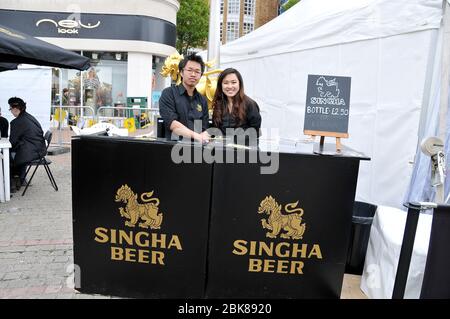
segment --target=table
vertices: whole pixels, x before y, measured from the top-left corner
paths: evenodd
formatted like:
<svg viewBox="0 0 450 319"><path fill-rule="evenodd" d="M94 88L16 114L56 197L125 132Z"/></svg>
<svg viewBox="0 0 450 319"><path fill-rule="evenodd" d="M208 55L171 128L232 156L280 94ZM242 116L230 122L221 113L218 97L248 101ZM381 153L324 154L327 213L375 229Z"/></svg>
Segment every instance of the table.
<svg viewBox="0 0 450 319"><path fill-rule="evenodd" d="M80 292L159 298L340 298L351 228L352 212L360 160L366 160L365 155L346 149L339 155L326 155L334 152L314 149L314 144L279 146L273 154L279 161L279 168L271 174L261 174L261 168L270 166L261 161L254 163L222 163L206 160L205 153L210 150L212 144L204 146L165 141L120 137L78 136L72 140L72 163L74 262L80 269L74 273ZM245 149L234 147L217 147L212 154L238 155L263 157L264 152L260 145L260 149ZM192 162L176 160L176 154L190 158ZM281 208L280 217L273 214L279 204Z"/></svg>
<svg viewBox="0 0 450 319"><path fill-rule="evenodd" d="M10 160L9 149L12 148L8 138L0 138L0 155L1 159L0 168L0 202L10 201L10 166L9 162Z"/></svg>
<svg viewBox="0 0 450 319"><path fill-rule="evenodd" d="M261 164L218 163L214 165L208 262L207 298L256 298L261 299L308 298L339 298L341 293L352 220L352 214L360 159L367 159L355 153L350 156L350 149L340 155L324 156L313 153L323 153L334 154L335 145L326 145L326 149L321 152L316 144L316 148L311 148L309 153L299 152L297 145L279 147L279 168L275 174L261 174Z"/></svg>
<svg viewBox="0 0 450 319"><path fill-rule="evenodd" d="M134 297L167 298L202 298L205 282L212 164L195 164L177 165L171 161L171 144L154 142L150 143L136 139L121 139L102 137L81 136L72 140L72 181L74 260L80 271L75 273L81 292ZM145 219L152 215L155 219Z"/></svg>

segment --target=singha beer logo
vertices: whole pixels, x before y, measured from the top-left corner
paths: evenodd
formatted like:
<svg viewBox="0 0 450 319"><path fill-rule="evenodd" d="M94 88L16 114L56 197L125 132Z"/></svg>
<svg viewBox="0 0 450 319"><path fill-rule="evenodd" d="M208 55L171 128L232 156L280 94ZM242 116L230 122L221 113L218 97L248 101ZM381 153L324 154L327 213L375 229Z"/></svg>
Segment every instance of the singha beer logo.
<svg viewBox="0 0 450 319"><path fill-rule="evenodd" d="M239 239L234 241L232 253L235 255L242 256L249 255L247 272L255 272L285 274L301 275L304 274L305 262L310 259L323 259L322 251L319 244L311 244L300 242L306 230L306 225L303 221L304 210L298 206L299 201L286 204L283 212L283 206L276 201L273 197L268 195L259 203L258 214L265 214L269 217L261 220L263 230L270 230L264 235L268 238L276 240L274 241L260 241ZM278 239L284 239L290 241L281 241Z"/></svg>
<svg viewBox="0 0 450 319"><path fill-rule="evenodd" d="M338 86L338 81L337 83L336 78L328 80L323 76L321 76L317 79L316 84L318 92L322 98L338 98L340 94L340 90Z"/></svg>
<svg viewBox="0 0 450 319"><path fill-rule="evenodd" d="M147 229L147 228L154 229L160 229L163 217L163 213L158 213L159 207L158 208L160 202L158 198L151 198L154 192L142 193L139 197L144 204L139 203L137 199L138 195L133 192L129 186L125 184L118 189L116 194L115 201L118 202L122 202L126 204L125 209L122 207L119 208L120 215L130 220L125 222L125 226L134 227L139 220L139 219L144 222L139 223L139 227Z"/></svg>
<svg viewBox="0 0 450 319"><path fill-rule="evenodd" d="M287 214L282 214L282 205L279 205L275 199L271 196L267 196L264 200L261 201L258 211L258 215L265 213L269 215L268 219L262 219L262 225L264 229L267 229L271 231L266 233L266 237L275 238L280 234L280 238L291 239L302 239L306 228L306 223L302 223L302 217L304 212L302 208L297 208L298 202L286 204L284 209ZM285 233L281 232L285 231Z"/></svg>
<svg viewBox="0 0 450 319"><path fill-rule="evenodd" d="M126 207L119 207L120 216L126 219L124 225L133 230L115 229L110 229L98 226L95 230L95 241L101 244L110 244L111 260L138 263L142 263L166 266L165 259L167 250L174 249L181 251L182 249L181 241L177 235L171 235L158 232L149 232L146 230L160 230L163 218L163 214L159 212L160 199L153 197L154 191L141 193L140 198L141 204L138 200L138 194L134 193L126 183L118 189L115 196L115 202L123 202ZM133 231L137 224L142 230Z"/></svg>

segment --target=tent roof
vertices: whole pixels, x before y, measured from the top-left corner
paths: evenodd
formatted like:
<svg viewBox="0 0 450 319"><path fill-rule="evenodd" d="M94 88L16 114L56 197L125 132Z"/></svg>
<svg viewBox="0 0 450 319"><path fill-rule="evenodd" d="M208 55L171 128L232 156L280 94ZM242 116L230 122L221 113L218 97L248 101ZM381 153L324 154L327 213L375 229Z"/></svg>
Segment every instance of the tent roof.
<svg viewBox="0 0 450 319"><path fill-rule="evenodd" d="M90 62L89 58L80 55L36 38L6 26L0 25L0 63L13 63L18 64L22 63L48 66L83 70L87 70L90 66Z"/></svg>
<svg viewBox="0 0 450 319"><path fill-rule="evenodd" d="M442 0L303 0L278 17L245 36L221 46L221 62L223 63L309 49L320 47L370 39L385 37L428 29L439 28L442 15Z"/></svg>

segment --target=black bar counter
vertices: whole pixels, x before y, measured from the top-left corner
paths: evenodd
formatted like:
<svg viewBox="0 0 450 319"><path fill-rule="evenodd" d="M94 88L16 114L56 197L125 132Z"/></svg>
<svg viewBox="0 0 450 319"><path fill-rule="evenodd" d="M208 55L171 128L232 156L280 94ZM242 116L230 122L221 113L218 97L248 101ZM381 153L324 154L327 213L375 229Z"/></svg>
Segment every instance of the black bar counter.
<svg viewBox="0 0 450 319"><path fill-rule="evenodd" d="M320 150L318 145L280 144L275 151L266 153L264 148L216 147L211 154L212 143L206 146L148 139L90 136L80 136L72 139L72 187L75 278L76 287L80 292L135 297L162 298L340 298L351 226L352 212L360 160L368 160L364 155L346 148L339 154L334 154L334 145L326 145ZM226 163L211 160L208 154L216 158L221 151L224 159L231 154ZM176 155L191 156L192 161L173 159ZM268 158L272 167L272 173L267 175ZM237 159L243 154L246 160L238 163Z"/></svg>

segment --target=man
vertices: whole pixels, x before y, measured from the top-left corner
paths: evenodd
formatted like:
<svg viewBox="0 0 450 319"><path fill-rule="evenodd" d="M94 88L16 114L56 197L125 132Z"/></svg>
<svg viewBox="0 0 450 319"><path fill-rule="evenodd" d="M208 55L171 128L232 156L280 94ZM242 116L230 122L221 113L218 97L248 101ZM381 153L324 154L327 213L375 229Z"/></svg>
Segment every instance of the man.
<svg viewBox="0 0 450 319"><path fill-rule="evenodd" d="M8 120L1 115L1 107L0 109L0 137L3 138L7 138L8 136L8 131L9 125Z"/></svg>
<svg viewBox="0 0 450 319"><path fill-rule="evenodd" d="M63 90L62 99L62 105L64 106L69 105L69 90L68 88L64 88Z"/></svg>
<svg viewBox="0 0 450 319"><path fill-rule="evenodd" d="M210 137L206 131L208 128L208 118L209 120L207 101L195 88L199 81L204 71L205 66L201 57L193 54L184 58L179 64L179 69L183 82L179 85L170 87L163 90L159 102L160 113L166 125L166 129L179 136L193 139L200 142L208 142Z"/></svg>

